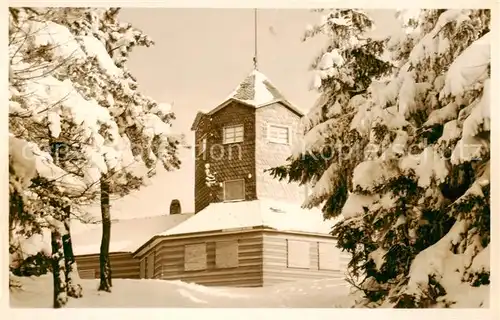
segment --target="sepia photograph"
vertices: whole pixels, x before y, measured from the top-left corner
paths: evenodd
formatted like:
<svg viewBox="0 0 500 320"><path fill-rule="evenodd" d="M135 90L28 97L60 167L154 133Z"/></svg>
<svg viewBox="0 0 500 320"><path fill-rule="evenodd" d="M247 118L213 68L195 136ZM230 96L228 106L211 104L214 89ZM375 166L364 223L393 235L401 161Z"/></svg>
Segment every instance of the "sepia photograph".
<svg viewBox="0 0 500 320"><path fill-rule="evenodd" d="M490 309L490 128L492 20L490 8L391 9L387 8L210 8L139 7L37 7L9 6L8 11L8 152L9 176L8 297L10 308L387 308L391 309L456 308Z"/></svg>

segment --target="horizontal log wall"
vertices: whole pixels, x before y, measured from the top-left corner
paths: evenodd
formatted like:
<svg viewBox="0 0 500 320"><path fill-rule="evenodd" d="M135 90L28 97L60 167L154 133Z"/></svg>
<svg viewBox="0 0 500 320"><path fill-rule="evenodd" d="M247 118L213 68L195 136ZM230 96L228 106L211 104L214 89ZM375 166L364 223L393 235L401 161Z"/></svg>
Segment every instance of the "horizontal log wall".
<svg viewBox="0 0 500 320"><path fill-rule="evenodd" d="M154 254L154 260L155 264L154 273L154 278L169 280L179 280L210 286L221 286L254 287L262 286L263 282L262 273L263 268L262 263L262 232L246 232L235 234L225 234L183 239L165 239L147 252L140 258L142 259L150 254ZM230 240L238 240L238 267L232 268L217 268L215 264L215 243L218 241L227 241ZM187 244L206 243L207 263L206 270L185 271L184 266L184 249Z"/></svg>
<svg viewBox="0 0 500 320"><path fill-rule="evenodd" d="M336 278L342 281L345 277L345 269L349 260L349 256L338 249L341 261L341 266L344 270L319 270L318 242L330 243L334 248L336 244L336 240L329 237L325 237L269 232L265 232L263 238L263 252L264 266L263 270L265 286L291 281L310 279ZM309 242L310 246L310 268L306 269L288 267L287 260L287 240L292 240Z"/></svg>
<svg viewBox="0 0 500 320"><path fill-rule="evenodd" d="M139 279L139 260L134 258L131 253L110 253L110 260L112 271L112 278ZM83 279L87 279L91 278L88 273L88 270L94 270L95 275L94 278L100 278L100 271L99 254L93 254L91 255L83 255L75 257L80 276Z"/></svg>
<svg viewBox="0 0 500 320"><path fill-rule="evenodd" d="M335 248L336 240L330 237L325 237L282 233L276 232L249 231L238 233L203 236L180 239L171 239L165 238L140 257L143 261L146 256L155 257L149 261L153 263L153 268L150 273L152 278L170 280L178 280L210 286L255 287L272 285L283 282L312 279L336 278L340 281L345 278L345 269L349 260L349 256L338 249L341 256L341 263L343 270L319 270L318 242L329 243ZM145 277L146 269L141 276L139 258L132 258L132 253L110 253L113 278L127 278L134 279ZM238 266L233 268L217 268L215 264L215 251L216 241L238 240ZM306 269L288 267L287 240L304 241L310 243L310 268ZM206 243L207 265L205 270L185 271L184 266L184 249L187 244ZM94 270L94 278L99 278L99 254L76 256L77 263L81 278L89 278L87 270Z"/></svg>

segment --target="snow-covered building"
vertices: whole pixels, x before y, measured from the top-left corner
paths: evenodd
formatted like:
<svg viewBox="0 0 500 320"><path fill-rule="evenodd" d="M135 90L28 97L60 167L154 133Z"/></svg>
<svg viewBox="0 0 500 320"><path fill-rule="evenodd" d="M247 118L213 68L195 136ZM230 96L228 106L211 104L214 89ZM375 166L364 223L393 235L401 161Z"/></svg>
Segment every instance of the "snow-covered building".
<svg viewBox="0 0 500 320"><path fill-rule="evenodd" d="M168 214L155 216L124 219L113 219L111 227L110 256L113 278L140 278L140 261L134 257L134 252L154 235L169 229L184 221L194 214ZM102 236L102 225L96 224L84 231L76 234L72 236L73 245L79 272L81 278L96 278L100 277L99 260L100 244Z"/></svg>
<svg viewBox="0 0 500 320"><path fill-rule="evenodd" d="M160 217L132 221L119 221L112 226L111 249L116 258L111 260L113 277L154 278L192 282L205 285L228 286L264 286L282 282L305 279L344 278L349 257L336 248L334 239L330 234L334 221L324 221L322 213L319 209L301 209L307 190L297 184L276 180L265 170L283 164L294 148L301 140L300 122L304 114L286 99L260 71L253 70L223 102L210 111L197 114L192 126L196 139L195 182L195 214L173 214ZM99 276L98 258L100 234L92 236L99 241L91 248L79 247L75 238L78 267L82 277ZM128 234L141 234L141 239L131 239L124 230L121 236L116 229L130 227ZM82 233L79 237L88 241L89 237Z"/></svg>

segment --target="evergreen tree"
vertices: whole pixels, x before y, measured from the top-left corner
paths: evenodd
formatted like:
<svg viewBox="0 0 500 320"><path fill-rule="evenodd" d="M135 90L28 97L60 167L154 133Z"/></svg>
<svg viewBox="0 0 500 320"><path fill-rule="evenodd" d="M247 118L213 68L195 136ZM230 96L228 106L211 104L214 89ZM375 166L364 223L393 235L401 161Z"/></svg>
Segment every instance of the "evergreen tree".
<svg viewBox="0 0 500 320"><path fill-rule="evenodd" d="M125 64L133 48L140 46L149 47L155 43L141 31L126 23L122 22L118 19L119 7L110 9L79 9L79 20L75 19L68 25L77 35L85 37L91 35L101 43L116 67L120 75L119 87L112 85L108 88L101 88L101 92L96 93L88 92L95 99L101 99L100 103L112 110L111 114L118 125L118 129L131 146L131 151L138 152L132 156L139 156L148 169L150 175L154 173L158 159L167 171L179 168L180 162L177 156L177 146L182 140L178 136L170 134L171 121L175 118L169 105L158 103L151 98L143 95L138 89L138 84L127 68ZM115 193L126 194L141 184L141 178L130 174L124 174L113 167L107 174L103 172L100 179L101 191L101 208L103 232L100 257L100 283L99 290L109 291L112 285L111 268L109 256L110 230L111 232L110 194ZM130 88L128 92L123 90L123 86ZM87 83L86 88L93 84Z"/></svg>
<svg viewBox="0 0 500 320"><path fill-rule="evenodd" d="M127 52L135 45L150 45L152 41L128 25L116 21L117 9L62 8L10 8L10 44L10 99L9 124L11 133L26 140L37 164L38 177L30 187L30 193L37 195L30 202L41 204L43 199L52 199L45 204L46 211L29 211L28 215L37 216L39 228L50 227L53 232L53 269L55 289L54 307L65 305L68 279L61 279L63 274L67 275L76 270L71 248L68 209L74 214L79 206L93 201L100 194L103 207L103 242L101 282L100 289L109 291L111 286L109 255L110 223L109 194L116 193L123 195L140 186L143 178L154 173L158 159L168 171L177 168L181 165L176 153L180 138L170 133L171 121L175 118L168 105L160 104L139 92L137 82L124 66ZM21 222L19 230L23 230L27 225Z"/></svg>
<svg viewBox="0 0 500 320"><path fill-rule="evenodd" d="M393 36L388 44L399 71L387 81L373 82L364 97L354 96L350 102L359 101L359 106L349 124L367 143L362 145L363 161L351 160L352 171L341 168L349 181L347 197L336 203L336 212L342 214L343 220L334 227L333 234L338 237L338 246L351 253L350 271L360 279L355 285L365 294L358 306L420 307L443 306L479 307L487 304L489 297L489 244L490 240L489 161L490 155L489 144L490 10L421 10L415 15L405 17L404 33L400 36ZM328 181L320 190L326 190L327 203L337 200L338 186ZM326 144L321 136L308 143ZM322 171L312 168L313 173Z"/></svg>
<svg viewBox="0 0 500 320"><path fill-rule="evenodd" d="M304 119L303 126L305 135L301 144L297 144L288 164L271 170L272 174L280 178L312 185L311 193L304 206L310 208L323 203L323 212L327 218L338 216L351 186L350 177L354 168L362 159L362 151L367 142L365 138L350 126L350 124L365 98L368 89L373 79L389 75L393 70L392 63L383 58L385 39L372 39L365 36L373 27L373 22L366 13L360 10L348 9L335 9L326 11L318 10L324 14L320 23L307 29L304 40L319 35L327 36L328 41L327 46L318 56L312 64L315 74L312 86L320 92L320 97Z"/></svg>

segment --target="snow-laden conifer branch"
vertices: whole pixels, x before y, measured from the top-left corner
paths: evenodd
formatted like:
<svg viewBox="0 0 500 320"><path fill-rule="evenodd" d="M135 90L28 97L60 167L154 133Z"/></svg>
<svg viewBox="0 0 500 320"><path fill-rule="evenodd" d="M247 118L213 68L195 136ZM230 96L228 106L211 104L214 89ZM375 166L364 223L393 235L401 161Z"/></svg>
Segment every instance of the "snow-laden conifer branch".
<svg viewBox="0 0 500 320"><path fill-rule="evenodd" d="M12 159L17 159L13 166L19 169L11 175L22 173L19 168L31 166L37 174L25 178L34 182L23 186L14 179L11 184L11 218L17 227L11 230L11 240L30 241L30 237L40 235L42 229L52 230L52 257L57 260L52 267L67 269L64 274L55 275L61 286L56 288L55 306L61 307L65 302L64 289L71 295L79 295L71 286L71 280L68 276L70 265L63 266L62 261L70 259L59 251L69 235L69 219L90 220L83 213L82 207L91 202L101 193L100 185L109 185L110 191L121 196L139 187L160 161L168 171L180 166L177 149L183 141L171 133L171 121L175 118L170 107L142 94L135 79L123 64L134 46L150 46L154 42L140 31L118 20L118 9L92 8L18 8L10 10L9 29L10 86L9 123L12 136L26 140ZM14 206L17 199L23 206ZM30 157L21 152L31 152Z"/></svg>
<svg viewBox="0 0 500 320"><path fill-rule="evenodd" d="M485 307L488 302L489 266L486 265L490 238L489 221L489 204L490 112L490 10L419 10L402 14L403 28L380 47L374 47L362 59L354 53L360 44L358 34L360 30L349 23L337 23L342 14L353 21L358 11L338 10L326 14L319 27L307 30L311 36L320 32L336 36L330 51L322 52L315 65L318 70L314 83L322 94L304 122L305 136L285 165L271 171L277 176L313 185L305 206L321 206L328 216L342 215L345 219L332 230L339 246L352 254L351 272L364 279L357 284L366 298L359 305L403 307L453 306ZM381 51L390 58L386 70L359 75L355 70L369 70L378 64ZM352 94L353 83L362 84L358 94ZM337 143L343 148L324 153Z"/></svg>

